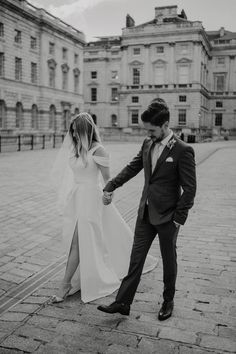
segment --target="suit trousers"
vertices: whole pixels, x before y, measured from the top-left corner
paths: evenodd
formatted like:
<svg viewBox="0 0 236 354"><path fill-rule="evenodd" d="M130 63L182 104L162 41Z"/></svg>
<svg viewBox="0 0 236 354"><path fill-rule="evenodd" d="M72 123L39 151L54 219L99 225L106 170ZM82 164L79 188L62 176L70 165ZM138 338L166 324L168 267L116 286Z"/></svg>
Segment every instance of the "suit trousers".
<svg viewBox="0 0 236 354"><path fill-rule="evenodd" d="M164 286L163 297L165 301L169 301L173 300L175 292L175 286L177 274L177 261L176 244L179 227L176 227L172 220L159 225L152 225L149 220L148 211L148 206L145 207L144 219L137 218L135 229L134 240L132 249L128 274L123 279L115 300L119 303L132 304L141 276L147 254L156 235L158 234L159 242L163 265L163 278Z"/></svg>

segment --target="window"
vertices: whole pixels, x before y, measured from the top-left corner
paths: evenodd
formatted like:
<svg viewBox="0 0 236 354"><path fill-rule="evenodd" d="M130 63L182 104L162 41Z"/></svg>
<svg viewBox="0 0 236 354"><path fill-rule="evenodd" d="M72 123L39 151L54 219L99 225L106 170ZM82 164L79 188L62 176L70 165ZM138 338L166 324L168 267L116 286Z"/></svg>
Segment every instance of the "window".
<svg viewBox="0 0 236 354"><path fill-rule="evenodd" d="M68 52L67 48L64 48L63 46L62 51L62 58L63 60L67 60L68 56Z"/></svg>
<svg viewBox="0 0 236 354"><path fill-rule="evenodd" d="M49 129L54 129L52 130L56 131L56 109L54 105L51 105L49 111Z"/></svg>
<svg viewBox="0 0 236 354"><path fill-rule="evenodd" d="M181 125L186 125L186 110L184 109L180 109L178 112L178 124Z"/></svg>
<svg viewBox="0 0 236 354"><path fill-rule="evenodd" d="M21 33L21 31L17 30L15 30L15 38L14 39L15 43L16 43L20 44L22 40Z"/></svg>
<svg viewBox="0 0 236 354"><path fill-rule="evenodd" d="M55 53L55 44L53 42L49 42L49 53L50 55L54 55Z"/></svg>
<svg viewBox="0 0 236 354"><path fill-rule="evenodd" d="M181 44L180 46L180 50L181 54L187 54L188 52L188 45L186 44Z"/></svg>
<svg viewBox="0 0 236 354"><path fill-rule="evenodd" d="M68 73L67 71L63 71L62 74L62 88L63 90L67 90L68 88Z"/></svg>
<svg viewBox="0 0 236 354"><path fill-rule="evenodd" d="M23 107L21 103L19 101L16 105L16 123L15 121L16 128L23 128Z"/></svg>
<svg viewBox="0 0 236 354"><path fill-rule="evenodd" d="M69 71L69 67L65 62L64 65L63 63L61 67L62 71L62 89L64 90L68 90L68 81Z"/></svg>
<svg viewBox="0 0 236 354"><path fill-rule="evenodd" d="M181 84L187 84L189 81L189 66L185 66L187 65L183 66L179 66L178 70L179 78L178 83Z"/></svg>
<svg viewBox="0 0 236 354"><path fill-rule="evenodd" d="M187 101L187 97L184 95L180 95L179 98L179 102L186 102Z"/></svg>
<svg viewBox="0 0 236 354"><path fill-rule="evenodd" d="M17 80L21 81L22 79L22 59L20 58L15 57L15 80Z"/></svg>
<svg viewBox="0 0 236 354"><path fill-rule="evenodd" d="M0 100L0 128L4 128L6 123L6 106L4 101L2 100Z"/></svg>
<svg viewBox="0 0 236 354"><path fill-rule="evenodd" d="M91 74L91 78L93 79L97 79L97 71L92 71Z"/></svg>
<svg viewBox="0 0 236 354"><path fill-rule="evenodd" d="M5 57L4 53L0 53L0 77L4 77L5 73Z"/></svg>
<svg viewBox="0 0 236 354"><path fill-rule="evenodd" d="M77 106L74 111L74 116L77 116L79 113L79 108Z"/></svg>
<svg viewBox="0 0 236 354"><path fill-rule="evenodd" d="M140 69L138 68L133 68L133 84L135 85L139 85L140 83Z"/></svg>
<svg viewBox="0 0 236 354"><path fill-rule="evenodd" d="M221 101L216 101L216 107L221 108L223 107L223 102Z"/></svg>
<svg viewBox="0 0 236 354"><path fill-rule="evenodd" d="M116 71L111 71L111 78L115 80L119 79L118 78L118 72Z"/></svg>
<svg viewBox="0 0 236 354"><path fill-rule="evenodd" d="M224 64L225 64L225 58L223 57L218 57L217 60L217 64L221 65Z"/></svg>
<svg viewBox="0 0 236 354"><path fill-rule="evenodd" d="M224 91L225 89L225 75L223 74L218 74L220 75L215 75L214 79L215 91Z"/></svg>
<svg viewBox="0 0 236 354"><path fill-rule="evenodd" d="M138 110L135 110L131 111L131 124L134 125L138 125L139 121L139 112Z"/></svg>
<svg viewBox="0 0 236 354"><path fill-rule="evenodd" d="M215 126L222 126L222 113L216 113L215 116Z"/></svg>
<svg viewBox="0 0 236 354"><path fill-rule="evenodd" d="M37 65L36 63L32 63L31 61L31 83L37 83Z"/></svg>
<svg viewBox="0 0 236 354"><path fill-rule="evenodd" d="M31 49L36 49L37 47L37 39L36 38L31 36L31 38L30 45Z"/></svg>
<svg viewBox="0 0 236 354"><path fill-rule="evenodd" d="M38 129L38 110L37 105L33 104L32 106L31 115L31 125L32 129Z"/></svg>
<svg viewBox="0 0 236 354"><path fill-rule="evenodd" d="M140 48L133 48L133 54L135 55L139 55L140 53Z"/></svg>
<svg viewBox="0 0 236 354"><path fill-rule="evenodd" d="M138 103L139 101L139 97L137 96L132 96L132 103Z"/></svg>
<svg viewBox="0 0 236 354"><path fill-rule="evenodd" d="M98 53L98 51L90 51L89 54L92 55L97 55Z"/></svg>
<svg viewBox="0 0 236 354"><path fill-rule="evenodd" d="M74 74L74 92L77 93L79 92L79 75Z"/></svg>
<svg viewBox="0 0 236 354"><path fill-rule="evenodd" d="M117 122L117 116L118 115L112 114L111 119L111 123L113 127L116 127L118 123Z"/></svg>
<svg viewBox="0 0 236 354"><path fill-rule="evenodd" d="M71 116L71 113L69 109L65 109L63 110L62 123L62 129L65 131L67 131L69 128Z"/></svg>
<svg viewBox="0 0 236 354"><path fill-rule="evenodd" d="M49 86L53 88L55 88L55 67L50 66L49 69Z"/></svg>
<svg viewBox="0 0 236 354"><path fill-rule="evenodd" d="M4 37L4 24L2 23L0 23L0 37Z"/></svg>
<svg viewBox="0 0 236 354"><path fill-rule="evenodd" d="M78 64L79 55L78 54L74 54L74 63L75 65Z"/></svg>
<svg viewBox="0 0 236 354"><path fill-rule="evenodd" d="M118 88L112 88L111 91L111 100L114 101L118 101Z"/></svg>
<svg viewBox="0 0 236 354"><path fill-rule="evenodd" d="M164 47L162 46L157 46L156 48L156 52L159 53L164 53Z"/></svg>
<svg viewBox="0 0 236 354"><path fill-rule="evenodd" d="M97 88L91 88L91 101L95 102L96 100L97 102Z"/></svg>
<svg viewBox="0 0 236 354"><path fill-rule="evenodd" d="M161 67L155 67L155 84L158 85L163 85L165 80L164 79L164 75L165 75L164 71L164 67L163 66Z"/></svg>

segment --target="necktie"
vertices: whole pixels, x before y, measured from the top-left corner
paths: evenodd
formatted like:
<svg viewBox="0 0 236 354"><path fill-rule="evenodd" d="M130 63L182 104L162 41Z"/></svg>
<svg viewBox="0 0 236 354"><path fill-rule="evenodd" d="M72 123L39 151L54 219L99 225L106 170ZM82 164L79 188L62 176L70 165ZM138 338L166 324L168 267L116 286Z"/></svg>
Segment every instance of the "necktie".
<svg viewBox="0 0 236 354"><path fill-rule="evenodd" d="M158 160L160 151L159 152L160 146L162 144L158 143L155 143L153 147L152 148L151 154L152 166L152 172L154 171L157 161Z"/></svg>

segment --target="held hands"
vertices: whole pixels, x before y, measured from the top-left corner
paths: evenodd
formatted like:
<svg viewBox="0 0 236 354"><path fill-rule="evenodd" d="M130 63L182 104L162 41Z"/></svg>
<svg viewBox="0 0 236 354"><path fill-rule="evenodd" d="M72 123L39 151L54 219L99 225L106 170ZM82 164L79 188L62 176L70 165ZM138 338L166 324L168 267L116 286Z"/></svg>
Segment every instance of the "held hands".
<svg viewBox="0 0 236 354"><path fill-rule="evenodd" d="M113 196L113 192L108 192L104 191L103 196L102 198L103 202L104 205L108 205L112 202Z"/></svg>

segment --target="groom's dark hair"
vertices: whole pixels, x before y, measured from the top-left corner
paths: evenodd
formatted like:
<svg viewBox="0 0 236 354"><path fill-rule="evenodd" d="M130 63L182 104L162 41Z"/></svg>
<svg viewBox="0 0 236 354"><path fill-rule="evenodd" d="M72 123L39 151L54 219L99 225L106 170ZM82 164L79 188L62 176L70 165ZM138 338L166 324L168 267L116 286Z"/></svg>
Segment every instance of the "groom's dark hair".
<svg viewBox="0 0 236 354"><path fill-rule="evenodd" d="M147 109L141 114L141 118L143 122L150 123L153 125L157 126L161 126L167 121L169 121L169 111L168 107L166 103L163 99L159 98L154 98L151 102Z"/></svg>

